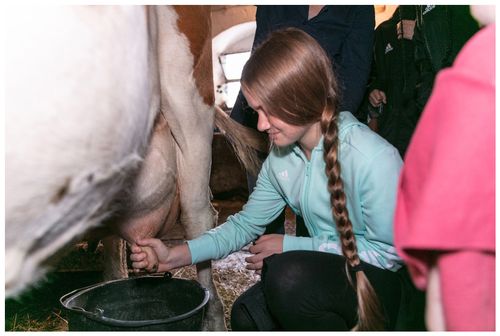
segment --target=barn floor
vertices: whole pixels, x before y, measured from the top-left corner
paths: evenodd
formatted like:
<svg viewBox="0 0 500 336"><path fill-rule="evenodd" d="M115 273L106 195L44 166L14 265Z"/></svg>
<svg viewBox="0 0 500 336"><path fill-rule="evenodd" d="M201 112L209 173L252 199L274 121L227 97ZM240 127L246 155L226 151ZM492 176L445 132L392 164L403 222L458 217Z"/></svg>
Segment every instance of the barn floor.
<svg viewBox="0 0 500 336"><path fill-rule="evenodd" d="M5 300L5 331L68 331L67 313L59 302L60 297L75 289L101 282L101 274L102 260L99 249L95 252L88 252L86 244L78 244L72 252L58 263L54 271L48 274L45 282L40 283L37 287L25 293L19 298ZM249 287L259 280L259 276L252 271L245 270L244 258L249 254L244 250L233 254L222 260L213 262L214 270L214 281L225 308L226 326L231 329L229 317L231 306L235 299ZM224 221L227 216L240 210L244 203L245 197L234 197L230 199L214 200L214 205L219 212L219 223ZM194 266L179 269L173 273L175 277L190 279L195 278ZM291 233L293 223L288 222L286 231Z"/></svg>

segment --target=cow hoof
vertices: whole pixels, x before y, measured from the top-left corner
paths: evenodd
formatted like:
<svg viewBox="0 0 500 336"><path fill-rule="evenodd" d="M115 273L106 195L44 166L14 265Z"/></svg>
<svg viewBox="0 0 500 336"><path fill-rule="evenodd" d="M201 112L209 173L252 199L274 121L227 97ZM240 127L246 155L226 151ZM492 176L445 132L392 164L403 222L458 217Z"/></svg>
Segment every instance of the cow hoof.
<svg viewBox="0 0 500 336"><path fill-rule="evenodd" d="M225 324L224 315L224 311L222 303L218 298L216 299L211 297L206 308L205 315L203 322L202 331L227 331L227 328Z"/></svg>
<svg viewBox="0 0 500 336"><path fill-rule="evenodd" d="M209 318L211 317L206 316L203 323L202 331L227 331L227 328L224 321L224 318L217 318L219 317L213 318Z"/></svg>

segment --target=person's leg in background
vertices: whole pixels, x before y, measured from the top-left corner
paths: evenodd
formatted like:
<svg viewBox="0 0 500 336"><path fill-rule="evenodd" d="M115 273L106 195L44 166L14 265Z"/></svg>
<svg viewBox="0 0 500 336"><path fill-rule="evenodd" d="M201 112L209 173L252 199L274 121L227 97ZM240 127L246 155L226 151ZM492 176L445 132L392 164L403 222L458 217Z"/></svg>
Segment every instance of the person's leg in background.
<svg viewBox="0 0 500 336"><path fill-rule="evenodd" d="M402 295L400 309L395 329L399 331L426 331L425 318L425 310L426 292L419 290L413 283L406 266L404 266L396 272L400 278Z"/></svg>

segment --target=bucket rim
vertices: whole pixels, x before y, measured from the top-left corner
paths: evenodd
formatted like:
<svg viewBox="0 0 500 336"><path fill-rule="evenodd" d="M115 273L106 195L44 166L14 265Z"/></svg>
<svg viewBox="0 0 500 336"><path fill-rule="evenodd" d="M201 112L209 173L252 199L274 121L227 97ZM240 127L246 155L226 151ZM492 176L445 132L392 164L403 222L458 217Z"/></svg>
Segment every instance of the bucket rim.
<svg viewBox="0 0 500 336"><path fill-rule="evenodd" d="M111 283L133 280L144 278L167 278L166 276L156 275L146 275L137 277L111 280L76 289L62 296L59 301L64 308L78 313L98 322L102 322L111 326L124 327L141 327L153 325L171 323L191 317L206 305L210 297L210 291L196 281L199 286L204 292L204 297L201 303L189 311L185 313L171 317L162 319L146 320L124 320L116 319L104 316L97 312L90 312L81 307L68 307L68 303L72 301L76 297L93 289L105 286ZM177 278L170 278L172 279L190 281L192 280Z"/></svg>

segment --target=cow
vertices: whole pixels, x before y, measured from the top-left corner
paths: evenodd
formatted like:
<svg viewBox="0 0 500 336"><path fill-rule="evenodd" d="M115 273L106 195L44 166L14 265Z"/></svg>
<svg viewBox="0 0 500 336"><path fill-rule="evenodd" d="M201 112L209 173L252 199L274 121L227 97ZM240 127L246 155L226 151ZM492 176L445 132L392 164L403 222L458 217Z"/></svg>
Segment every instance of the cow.
<svg viewBox="0 0 500 336"><path fill-rule="evenodd" d="M209 182L211 158L211 142L215 125L239 146L243 144L263 148L259 138L249 141L246 134L214 105L211 65L210 6L7 6L6 11L6 86L5 237L5 288L7 298L20 293L43 276L54 257L90 229L96 227L111 217L121 218L116 227L120 234L131 243L141 237L162 235L165 225L179 216L189 240L214 226L216 214L210 202ZM211 279L210 262L197 265L198 279L211 293L205 329L224 330L222 307Z"/></svg>

